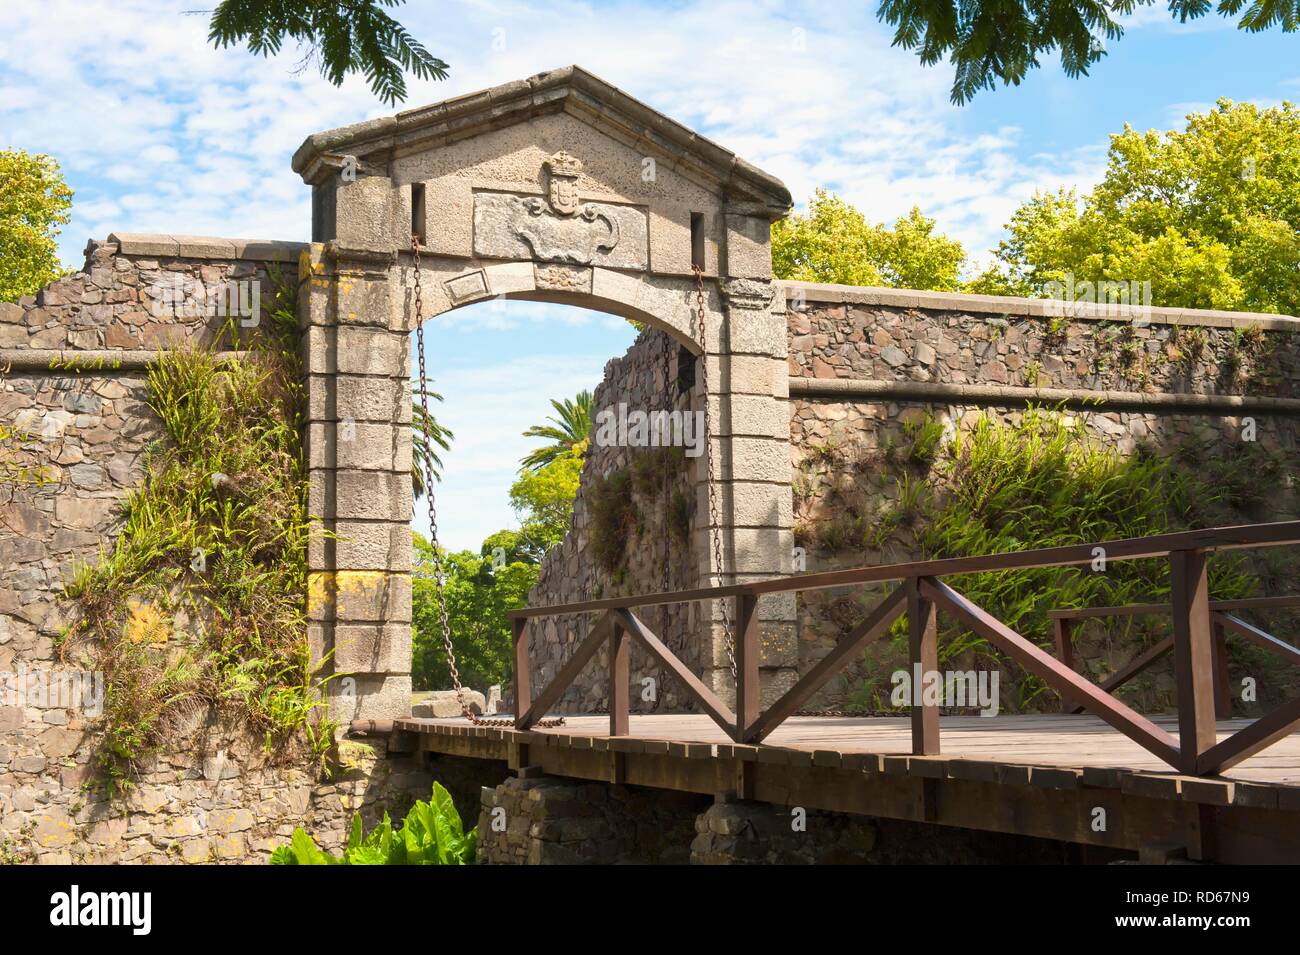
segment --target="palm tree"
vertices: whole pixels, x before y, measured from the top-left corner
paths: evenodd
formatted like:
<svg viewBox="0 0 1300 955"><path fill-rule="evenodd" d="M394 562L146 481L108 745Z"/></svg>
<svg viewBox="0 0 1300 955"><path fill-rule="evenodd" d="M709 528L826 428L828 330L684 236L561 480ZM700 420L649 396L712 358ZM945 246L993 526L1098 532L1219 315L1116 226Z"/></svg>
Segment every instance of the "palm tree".
<svg viewBox="0 0 1300 955"><path fill-rule="evenodd" d="M454 435L450 430L440 425L431 413L425 411L419 404L417 396L413 401L411 424L412 430L412 484L414 500L419 500L425 492L425 465L431 465L434 480L440 481L442 462L436 448L447 452ZM443 400L442 395L428 390L427 395L438 402Z"/></svg>
<svg viewBox="0 0 1300 955"><path fill-rule="evenodd" d="M558 416L547 417L550 425L532 426L522 436L540 438L553 442L530 452L522 460L523 467L539 470L590 439L592 428L592 414L593 398L591 392L585 390L578 393L574 400L550 400Z"/></svg>

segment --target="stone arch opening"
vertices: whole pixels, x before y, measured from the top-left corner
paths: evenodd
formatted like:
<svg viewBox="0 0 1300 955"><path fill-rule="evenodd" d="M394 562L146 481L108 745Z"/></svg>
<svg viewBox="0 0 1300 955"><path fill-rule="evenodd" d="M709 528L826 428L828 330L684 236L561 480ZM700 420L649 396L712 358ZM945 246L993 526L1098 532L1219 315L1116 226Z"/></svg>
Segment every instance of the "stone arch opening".
<svg viewBox="0 0 1300 955"><path fill-rule="evenodd" d="M783 303L770 275L769 227L790 209L790 194L779 181L575 66L490 90L308 138L294 156L294 167L313 188L313 242L301 269L311 293L300 298L304 352L309 356L307 441L311 464L311 506L324 532L309 555L316 594L309 611L317 647L350 675L337 683L340 718L386 717L406 712L410 690L410 373L412 235L418 239L424 317L435 318L492 297L570 304L635 319L666 333L707 372L708 443L720 506L708 525L692 529L691 586L788 573L791 539L787 345ZM724 695L731 692L720 665L722 607L712 607L700 620L701 671ZM762 613L772 644L793 641L793 605ZM694 313L697 265L704 282L703 349L699 345ZM700 542L710 534L721 542L721 562ZM341 425L355 430L353 448L338 439ZM696 497L708 490L702 477L694 482Z"/></svg>

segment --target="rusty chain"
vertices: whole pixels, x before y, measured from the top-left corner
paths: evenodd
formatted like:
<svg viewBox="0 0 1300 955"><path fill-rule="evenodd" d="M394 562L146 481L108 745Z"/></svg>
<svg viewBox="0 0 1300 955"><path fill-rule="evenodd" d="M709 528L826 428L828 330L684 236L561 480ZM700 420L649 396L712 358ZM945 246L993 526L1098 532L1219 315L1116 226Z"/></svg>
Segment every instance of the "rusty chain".
<svg viewBox="0 0 1300 955"><path fill-rule="evenodd" d="M701 380L704 396L706 475L709 511L710 535L712 542L715 570L714 574L715 586L724 586L721 532L718 515L717 484L715 479L714 456L710 440L713 431L711 422L707 340L706 335L706 314L703 271L696 263L693 267L696 289L696 324L697 342L700 348ZM735 640L726 598L720 602L729 669L734 683L737 679L737 669L735 656Z"/></svg>
<svg viewBox="0 0 1300 955"><path fill-rule="evenodd" d="M427 500L439 625L445 657L462 716L474 725L489 727L512 727L515 721L506 719L486 719L473 713L466 704L452 640L446 596L446 577L442 554L439 548L432 454L423 455L425 496ZM414 328L416 335L419 372L419 396L423 427L430 419L423 327L422 281L418 235L412 235L411 246L415 276L414 300L415 314ZM535 725L541 727L563 726L563 718L538 721ZM515 699L515 710L520 710L522 701Z"/></svg>
<svg viewBox="0 0 1300 955"><path fill-rule="evenodd" d="M714 577L717 586L722 586L722 562L721 529L718 518L717 485L715 478L712 449L707 441L712 434L709 405L708 369L705 324L706 313L704 296L703 271L696 264L693 268L696 286L696 319L697 340L700 347L702 366L702 384L705 395L705 423L709 516L716 571ZM733 683L737 683L737 669L735 655L735 634L731 623L728 605L724 597L721 605L728 660ZM794 716L849 717L855 714L840 710L827 709L823 710L800 710Z"/></svg>

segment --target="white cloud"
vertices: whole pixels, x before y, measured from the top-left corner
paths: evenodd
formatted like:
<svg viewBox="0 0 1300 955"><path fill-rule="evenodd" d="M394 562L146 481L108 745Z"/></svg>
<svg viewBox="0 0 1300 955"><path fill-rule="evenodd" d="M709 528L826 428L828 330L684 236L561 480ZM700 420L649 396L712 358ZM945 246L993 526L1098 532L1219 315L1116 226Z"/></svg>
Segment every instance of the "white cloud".
<svg viewBox="0 0 1300 955"><path fill-rule="evenodd" d="M542 8L526 2L470 0L460 3L408 4L399 10L400 19L453 67L450 81L412 81L408 105L419 105L576 61L785 179L800 203L820 184L836 189L876 219L892 219L916 202L973 251L989 247L1029 181L1066 181L1093 168L1072 156L1021 158L1015 129L969 138L959 130L960 111L948 103L948 70L920 68L913 53L893 48L871 9L827 2L689 2L666 7L628 0L605 4L558 0ZM74 262L86 238L116 231L163 231L303 239L310 228L307 190L289 168L289 155L308 133L387 112L356 77L335 90L290 47L268 62L241 49L212 50L206 43L206 16L182 14L163 0L52 0L10 9L0 47L0 115L10 143L56 155L77 192L74 220L64 231L63 255Z"/></svg>

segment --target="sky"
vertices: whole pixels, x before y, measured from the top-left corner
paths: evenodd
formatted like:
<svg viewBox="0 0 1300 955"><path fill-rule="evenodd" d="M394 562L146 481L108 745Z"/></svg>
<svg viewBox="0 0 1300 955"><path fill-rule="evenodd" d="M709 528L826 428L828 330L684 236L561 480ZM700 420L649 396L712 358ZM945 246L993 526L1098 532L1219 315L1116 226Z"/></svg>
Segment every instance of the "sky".
<svg viewBox="0 0 1300 955"><path fill-rule="evenodd" d="M982 91L965 107L949 103L950 66L922 67L914 54L890 47L890 31L875 20L875 3L677 2L518 2L409 0L394 15L452 70L447 81L411 81L406 109L575 62L783 179L800 204L820 185L838 193L877 221L891 221L915 204L980 262L996 244L1013 209L1038 189L1089 188L1103 173L1108 135L1124 127L1170 129L1222 97L1268 104L1300 98L1300 34L1246 35L1218 16L1178 26L1160 5L1140 9L1088 78L1068 79L1050 57L1018 87ZM191 0L44 0L7 3L0 41L0 146L54 155L75 193L73 217L59 239L64 263L79 267L86 240L122 230L306 241L310 227L308 190L288 166L293 151L309 133L393 112L355 78L333 88L290 46L268 61L238 49L215 50L206 45L206 18ZM476 549L486 535L516 523L507 498L518 461L531 445L520 433L552 413L548 401L594 387L607 360L623 352L634 337L628 324L604 314L524 302L491 302L455 311L426 326L429 368L446 399L435 413L457 435L438 494L440 531L449 547Z"/></svg>

